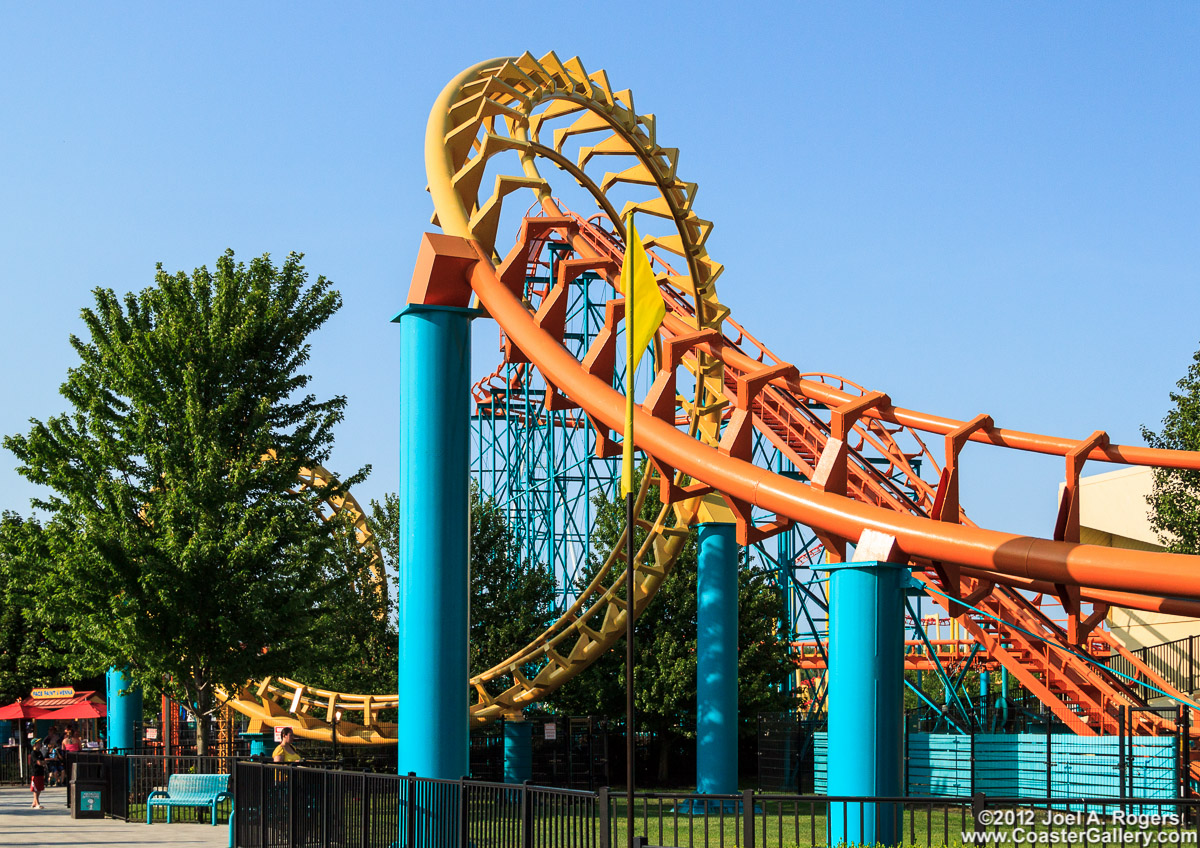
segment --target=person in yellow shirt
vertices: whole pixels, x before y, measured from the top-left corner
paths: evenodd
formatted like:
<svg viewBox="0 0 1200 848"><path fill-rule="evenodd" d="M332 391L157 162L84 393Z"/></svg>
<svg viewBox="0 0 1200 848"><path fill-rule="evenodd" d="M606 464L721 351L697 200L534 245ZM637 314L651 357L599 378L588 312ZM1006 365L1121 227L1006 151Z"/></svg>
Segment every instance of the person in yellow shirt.
<svg viewBox="0 0 1200 848"><path fill-rule="evenodd" d="M291 763L300 761L303 757L293 748L293 730L289 726L282 729L280 736L281 742L274 750L272 758L275 763Z"/></svg>

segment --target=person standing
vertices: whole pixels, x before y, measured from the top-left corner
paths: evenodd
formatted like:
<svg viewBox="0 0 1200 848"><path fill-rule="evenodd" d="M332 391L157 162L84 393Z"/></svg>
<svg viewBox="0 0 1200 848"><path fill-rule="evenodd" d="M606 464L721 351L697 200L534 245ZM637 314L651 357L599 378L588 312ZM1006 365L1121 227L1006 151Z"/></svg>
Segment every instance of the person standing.
<svg viewBox="0 0 1200 848"><path fill-rule="evenodd" d="M29 759L31 780L30 789L33 794L33 800L30 808L39 809L44 808L40 801L40 795L45 789L46 772L44 750L40 740L35 740Z"/></svg>
<svg viewBox="0 0 1200 848"><path fill-rule="evenodd" d="M76 734L74 726L67 727L66 735L62 742L62 750L68 753L79 753L82 749L82 740Z"/></svg>
<svg viewBox="0 0 1200 848"><path fill-rule="evenodd" d="M281 741L274 751L272 757L273 762L278 763L291 763L300 761L303 757L293 748L293 728L286 727L281 730L280 737Z"/></svg>
<svg viewBox="0 0 1200 848"><path fill-rule="evenodd" d="M54 786L63 786L63 768L62 753L60 748L57 744L52 746L47 743L48 750L45 755L47 774L47 785Z"/></svg>
<svg viewBox="0 0 1200 848"><path fill-rule="evenodd" d="M82 750L82 740L76 735L74 726L70 725L66 727L65 735L59 749L62 760L62 768L65 776L69 783L71 777L71 764L74 759L74 755L78 753Z"/></svg>

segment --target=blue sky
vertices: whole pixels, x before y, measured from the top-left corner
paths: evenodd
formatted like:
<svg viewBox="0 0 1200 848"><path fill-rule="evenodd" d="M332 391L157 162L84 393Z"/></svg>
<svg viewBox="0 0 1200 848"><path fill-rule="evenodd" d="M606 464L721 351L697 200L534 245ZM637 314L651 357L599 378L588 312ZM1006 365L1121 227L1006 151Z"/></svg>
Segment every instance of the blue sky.
<svg viewBox="0 0 1200 848"><path fill-rule="evenodd" d="M421 149L427 111L446 80L463 67L492 56L553 50L607 71L617 88L632 87L639 110L656 113L660 141L682 149L680 173L701 184L696 211L716 223L708 250L727 267L718 289L739 320L804 371L833 371L890 394L897 404L964 418L987 411L1000 425L1079 438L1105 428L1115 441L1140 443L1139 424L1157 426L1200 338L1200 3L1038 4L523 4L204 4L7 4L0 7L0 278L6 317L0 339L0 433L12 434L65 408L57 389L73 359L67 342L95 285L135 291L151 283L156 261L173 271L209 264L228 246L242 256L303 250L309 269L336 281L346 305L313 342L316 391L350 398L332 465L336 472L373 464L362 500L396 489L398 336L388 319L402 306L419 238L430 216ZM1062 461L970 445L964 454L963 504L977 520L1001 530L1050 534ZM29 487L8 454L0 458L0 507L28 511ZM480 322L477 333L491 350L494 327ZM477 374L496 364L477 356Z"/></svg>

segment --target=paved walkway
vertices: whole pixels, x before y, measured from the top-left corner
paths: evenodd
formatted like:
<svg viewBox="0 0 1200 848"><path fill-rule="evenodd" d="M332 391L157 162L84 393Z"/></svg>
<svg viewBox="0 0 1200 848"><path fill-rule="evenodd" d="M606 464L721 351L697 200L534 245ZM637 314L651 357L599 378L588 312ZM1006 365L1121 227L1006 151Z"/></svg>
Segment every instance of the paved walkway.
<svg viewBox="0 0 1200 848"><path fill-rule="evenodd" d="M0 788L0 846L10 846L56 848L75 845L79 848L116 848L120 846L151 845L196 846L200 848L227 848L229 831L226 825L156 823L148 826L143 823L129 823L107 819L74 820L66 808L66 788L49 788L40 796L45 809L30 808L32 797L28 788Z"/></svg>

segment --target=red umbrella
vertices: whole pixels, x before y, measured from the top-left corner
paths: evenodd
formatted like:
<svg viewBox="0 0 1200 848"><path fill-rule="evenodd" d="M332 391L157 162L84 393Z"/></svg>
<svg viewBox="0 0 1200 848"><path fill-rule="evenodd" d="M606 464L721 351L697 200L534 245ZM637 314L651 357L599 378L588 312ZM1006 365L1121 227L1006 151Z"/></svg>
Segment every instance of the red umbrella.
<svg viewBox="0 0 1200 848"><path fill-rule="evenodd" d="M58 709L45 711L45 719L93 719L106 717L106 708L86 701L78 702Z"/></svg>
<svg viewBox="0 0 1200 848"><path fill-rule="evenodd" d="M52 715L54 711L39 707L22 705L21 701L17 701L0 709L0 720L37 719L44 718Z"/></svg>

